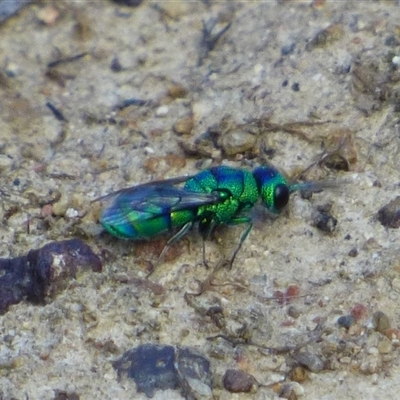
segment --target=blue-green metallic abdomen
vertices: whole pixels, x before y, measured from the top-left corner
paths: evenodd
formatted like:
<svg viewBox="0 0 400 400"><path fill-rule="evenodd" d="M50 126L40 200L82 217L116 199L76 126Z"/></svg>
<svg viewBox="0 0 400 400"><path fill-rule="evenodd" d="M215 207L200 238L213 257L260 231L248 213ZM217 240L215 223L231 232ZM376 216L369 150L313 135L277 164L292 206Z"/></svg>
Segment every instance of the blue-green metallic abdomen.
<svg viewBox="0 0 400 400"><path fill-rule="evenodd" d="M173 206L179 202L181 190L173 188L175 196L170 196L168 192L159 190L150 187L133 194L129 191L121 193L113 199L111 204L105 209L100 217L100 222L107 231L116 237L137 240L150 238L159 234L173 230L191 221L196 217L197 207L173 211ZM137 201L137 196L144 196L141 202Z"/></svg>

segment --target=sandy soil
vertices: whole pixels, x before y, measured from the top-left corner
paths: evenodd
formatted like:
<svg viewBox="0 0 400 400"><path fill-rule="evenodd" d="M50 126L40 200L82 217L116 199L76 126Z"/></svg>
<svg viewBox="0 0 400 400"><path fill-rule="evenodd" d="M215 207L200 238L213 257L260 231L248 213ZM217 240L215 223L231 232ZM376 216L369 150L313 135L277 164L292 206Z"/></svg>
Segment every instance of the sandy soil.
<svg viewBox="0 0 400 400"><path fill-rule="evenodd" d="M144 2L136 8L109 2L36 2L0 26L0 257L18 257L53 240L81 237L103 258L103 273L83 273L39 306L22 301L0 317L0 399L145 399L129 378L118 379L112 363L126 351L141 344L152 343L192 347L210 360L213 377L212 397L216 399L271 399L276 397L315 399L354 399L397 398L399 390L400 287L399 230L382 225L377 216L378 210L400 195L399 183L400 13L398 2L390 1L321 1L217 2ZM151 277L152 286L143 279L165 243L165 238L147 244L122 241L102 233L97 221L101 205L90 201L114 190L152 180L192 174L211 165L225 164L246 169L269 161L293 178L325 155L321 163L305 173L308 180L334 180L338 186L306 199L294 192L286 212L273 221L258 210L254 226L232 269L216 270L211 284L201 296L191 297L211 272L202 267L201 237L194 232L178 243ZM212 267L237 244L242 226L217 230L216 239L205 246ZM241 369L254 376L259 385L250 393L231 394L221 383L226 369ZM319 230L314 223L321 213L339 221L331 233ZM182 391L156 391L154 399L177 399ZM336 323L341 316L354 318L348 329ZM219 307L218 319L207 311ZM270 354L267 348L281 349L280 354ZM46 102L62 113L52 112Z"/></svg>

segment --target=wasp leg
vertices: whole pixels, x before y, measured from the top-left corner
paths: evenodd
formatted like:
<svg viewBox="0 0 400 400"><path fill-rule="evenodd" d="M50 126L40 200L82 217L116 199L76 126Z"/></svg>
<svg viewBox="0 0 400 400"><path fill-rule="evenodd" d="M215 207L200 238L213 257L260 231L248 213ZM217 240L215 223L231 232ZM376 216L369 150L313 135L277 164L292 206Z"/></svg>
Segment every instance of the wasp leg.
<svg viewBox="0 0 400 400"><path fill-rule="evenodd" d="M208 263L206 258L205 243L206 239L208 239L211 235L211 234L214 230L218 224L213 220L207 220L200 223L199 227L200 233L201 231L203 241L202 245L202 249L203 263L206 268L209 269L210 267Z"/></svg>
<svg viewBox="0 0 400 400"><path fill-rule="evenodd" d="M237 247L233 253L229 262L229 269L232 269L232 266L237 254L241 248L243 243L246 239L248 235L252 228L253 224L251 218L245 217L241 217L233 219L227 224L232 225L237 225L245 223L248 225L242 234L239 243Z"/></svg>
<svg viewBox="0 0 400 400"><path fill-rule="evenodd" d="M193 226L193 222L188 222L173 236L169 239L158 258L158 259L153 268L145 278L149 278L153 273L156 269L158 265L162 262L171 245L183 237L192 227Z"/></svg>

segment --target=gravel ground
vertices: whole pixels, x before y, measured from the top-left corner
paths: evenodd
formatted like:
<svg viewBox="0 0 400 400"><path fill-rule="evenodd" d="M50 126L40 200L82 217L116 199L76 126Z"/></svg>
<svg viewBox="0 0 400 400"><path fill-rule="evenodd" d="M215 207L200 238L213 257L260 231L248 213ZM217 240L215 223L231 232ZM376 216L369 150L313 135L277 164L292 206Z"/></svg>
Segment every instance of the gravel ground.
<svg viewBox="0 0 400 400"><path fill-rule="evenodd" d="M0 399L141 399L154 394L154 399L202 398L229 399L356 399L397 398L399 390L400 314L398 307L400 289L399 232L400 220L399 187L400 35L398 1L326 1L204 2L138 2L129 6L115 2L35 2L0 24L0 257L16 258L53 241L80 238L102 259L103 272L81 271L47 292L44 302L37 304L25 299L5 309L0 317ZM205 242L210 269L203 267L201 237L194 231L175 245L148 280L144 279L167 241L164 237L145 243L127 242L102 233L98 221L101 202L91 202L101 195L146 181L192 174L210 166L223 164L246 169L269 162L294 179L334 181L336 186L310 196L294 193L286 211L274 220L259 208L252 214L254 225L231 270L219 266L237 245L243 226L217 229L214 240ZM124 353L143 344L173 346L177 354L187 347L211 363L208 378L189 381L179 389L143 391L116 366ZM243 381L228 371L241 370Z"/></svg>

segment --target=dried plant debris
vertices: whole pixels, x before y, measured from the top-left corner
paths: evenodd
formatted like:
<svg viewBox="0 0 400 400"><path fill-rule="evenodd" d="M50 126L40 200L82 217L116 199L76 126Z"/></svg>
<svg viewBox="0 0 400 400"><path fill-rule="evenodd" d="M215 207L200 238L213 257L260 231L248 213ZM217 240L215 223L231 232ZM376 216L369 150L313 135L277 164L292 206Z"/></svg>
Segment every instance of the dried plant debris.
<svg viewBox="0 0 400 400"><path fill-rule="evenodd" d="M144 344L125 352L120 359L112 364L117 371L120 378L125 375L136 382L138 392L143 392L149 397L153 397L156 390L180 389L186 398L198 398L205 395L211 397L211 374L209 361L203 356L188 348L178 348L168 345Z"/></svg>
<svg viewBox="0 0 400 400"><path fill-rule="evenodd" d="M94 272L100 272L102 269L102 264L100 259L91 249L91 248L79 239L73 239L56 242L51 242L39 249L29 251L27 255L9 259L3 258L0 259L0 314L4 314L8 309L10 305L18 303L24 299L33 303L41 303L49 296L53 296L66 288L70 279L76 277L78 272L90 269Z"/></svg>
<svg viewBox="0 0 400 400"><path fill-rule="evenodd" d="M232 23L228 23L217 32L213 33L214 29L219 22L218 18L211 18L208 20L203 22L202 36L200 45L198 61L196 66L201 66L206 58L208 57L209 52L213 50L221 36L230 28L231 24Z"/></svg>

